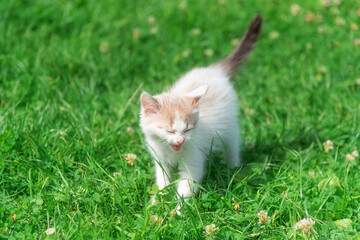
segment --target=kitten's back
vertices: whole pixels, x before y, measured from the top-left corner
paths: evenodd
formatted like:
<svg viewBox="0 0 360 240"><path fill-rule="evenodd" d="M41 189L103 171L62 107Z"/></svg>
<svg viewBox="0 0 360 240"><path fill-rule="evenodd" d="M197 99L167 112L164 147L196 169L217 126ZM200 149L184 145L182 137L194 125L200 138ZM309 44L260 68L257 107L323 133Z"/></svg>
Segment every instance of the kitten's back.
<svg viewBox="0 0 360 240"><path fill-rule="evenodd" d="M245 60L253 48L253 44L256 42L261 29L262 20L261 16L256 16L249 26L241 41L235 49L229 55L219 62L206 68L195 68L178 80L170 91L171 94L180 95L190 92L199 87L204 85L208 86L208 91L199 103L204 115L211 115L210 113L216 113L218 117L223 117L224 114L237 115L235 114L231 114L230 108L233 108L236 103L236 94L229 79L232 75Z"/></svg>

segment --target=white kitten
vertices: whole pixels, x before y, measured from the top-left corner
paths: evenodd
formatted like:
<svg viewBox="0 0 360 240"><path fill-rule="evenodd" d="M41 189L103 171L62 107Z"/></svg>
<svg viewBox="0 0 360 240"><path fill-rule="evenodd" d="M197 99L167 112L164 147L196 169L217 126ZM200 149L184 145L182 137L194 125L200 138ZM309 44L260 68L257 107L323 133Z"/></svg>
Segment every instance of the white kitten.
<svg viewBox="0 0 360 240"><path fill-rule="evenodd" d="M258 15L250 25L241 42L231 54L221 61L206 68L196 68L190 71L177 81L170 91L153 96L143 92L140 98L141 102L141 115L140 124L151 152L155 160L156 174L156 183L161 190L170 183L173 168L178 167L180 179L177 190L179 197L190 197L193 192L198 192L198 188L192 181L200 183L205 173L206 157L210 150L223 151L227 162L232 169L242 163L239 155L240 135L238 125L238 117L237 96L229 79L246 57L250 53L260 31L262 18Z"/></svg>

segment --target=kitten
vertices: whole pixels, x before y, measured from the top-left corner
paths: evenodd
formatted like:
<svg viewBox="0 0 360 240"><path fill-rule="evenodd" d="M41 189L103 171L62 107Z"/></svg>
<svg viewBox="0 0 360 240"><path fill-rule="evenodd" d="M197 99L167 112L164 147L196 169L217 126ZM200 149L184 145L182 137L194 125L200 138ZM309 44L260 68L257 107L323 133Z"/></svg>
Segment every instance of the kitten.
<svg viewBox="0 0 360 240"><path fill-rule="evenodd" d="M240 166L241 162L239 154L240 138L238 119L237 95L229 79L251 51L254 44L260 32L262 20L258 15L250 25L242 40L232 53L219 62L205 68L195 68L181 77L169 91L153 96L145 92L142 93L140 98L141 104L140 125L148 143L149 149L155 160L156 176L156 183L160 190L164 188L170 183L173 169L178 166L180 180L177 189L179 197L190 197L193 192L197 193L200 189L193 182L201 183L203 177L205 173L206 157L210 150L223 151L227 162L231 168Z"/></svg>

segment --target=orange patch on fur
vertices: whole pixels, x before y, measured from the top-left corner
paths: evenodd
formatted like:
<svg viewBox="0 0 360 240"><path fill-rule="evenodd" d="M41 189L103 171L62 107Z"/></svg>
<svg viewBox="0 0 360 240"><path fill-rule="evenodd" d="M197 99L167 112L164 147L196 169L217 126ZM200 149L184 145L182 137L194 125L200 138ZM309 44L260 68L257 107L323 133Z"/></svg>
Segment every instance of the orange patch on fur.
<svg viewBox="0 0 360 240"><path fill-rule="evenodd" d="M175 114L177 113L182 121L187 122L189 119L194 109L193 100L189 98L185 98L168 96L164 95L165 96L158 97L160 106L160 113L167 119L171 126L173 123L175 118Z"/></svg>
<svg viewBox="0 0 360 240"><path fill-rule="evenodd" d="M177 113L179 118L186 123L188 123L195 107L199 99L188 97L180 97L171 95L167 93L164 93L156 96L145 95L141 97L142 106L144 107L145 114L147 114L147 118L148 124L153 124L160 128L170 128L173 124Z"/></svg>

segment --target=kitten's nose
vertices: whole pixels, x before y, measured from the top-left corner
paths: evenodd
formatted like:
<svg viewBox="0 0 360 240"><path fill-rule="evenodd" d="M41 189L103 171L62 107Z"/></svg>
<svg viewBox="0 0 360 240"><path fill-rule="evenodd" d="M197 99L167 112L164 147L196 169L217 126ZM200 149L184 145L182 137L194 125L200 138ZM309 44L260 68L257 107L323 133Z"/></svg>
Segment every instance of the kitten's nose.
<svg viewBox="0 0 360 240"><path fill-rule="evenodd" d="M178 139L177 142L180 146L181 145L184 143L184 138L180 138L182 139Z"/></svg>

